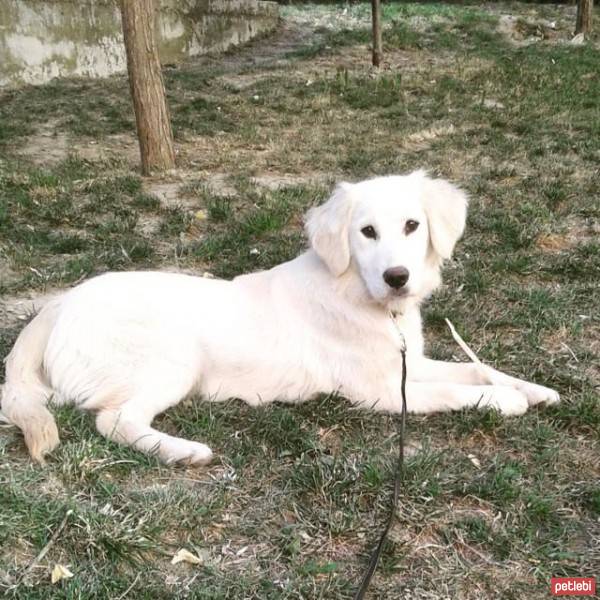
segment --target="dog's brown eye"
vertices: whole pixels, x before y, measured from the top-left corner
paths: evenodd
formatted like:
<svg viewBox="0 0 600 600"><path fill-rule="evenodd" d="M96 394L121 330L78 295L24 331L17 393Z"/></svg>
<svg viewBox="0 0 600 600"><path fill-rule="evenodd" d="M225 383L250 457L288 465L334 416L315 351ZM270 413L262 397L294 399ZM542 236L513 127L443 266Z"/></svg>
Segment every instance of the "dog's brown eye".
<svg viewBox="0 0 600 600"><path fill-rule="evenodd" d="M361 233L366 237L371 239L375 239L377 238L377 234L375 230L372 226L369 225L361 229Z"/></svg>
<svg viewBox="0 0 600 600"><path fill-rule="evenodd" d="M408 220L405 225L405 232L407 235L413 232L418 228L419 224L420 223L414 220Z"/></svg>

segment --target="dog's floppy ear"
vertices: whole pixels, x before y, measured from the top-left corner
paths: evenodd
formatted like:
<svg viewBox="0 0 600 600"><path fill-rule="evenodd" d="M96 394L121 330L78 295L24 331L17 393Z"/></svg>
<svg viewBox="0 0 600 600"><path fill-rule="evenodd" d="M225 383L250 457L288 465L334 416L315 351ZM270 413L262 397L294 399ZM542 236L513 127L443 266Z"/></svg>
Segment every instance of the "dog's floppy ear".
<svg viewBox="0 0 600 600"><path fill-rule="evenodd" d="M343 274L349 266L350 260L349 234L348 229L352 213L353 204L351 191L353 187L350 183L340 183L335 189L331 197L323 204L308 210L305 228L311 245L314 250L327 266L332 274L337 277Z"/></svg>
<svg viewBox="0 0 600 600"><path fill-rule="evenodd" d="M463 191L447 181L442 179L432 179L423 173L423 202L428 221L430 233L430 240L434 251L443 259L449 259L456 243L464 231L467 213L468 197Z"/></svg>

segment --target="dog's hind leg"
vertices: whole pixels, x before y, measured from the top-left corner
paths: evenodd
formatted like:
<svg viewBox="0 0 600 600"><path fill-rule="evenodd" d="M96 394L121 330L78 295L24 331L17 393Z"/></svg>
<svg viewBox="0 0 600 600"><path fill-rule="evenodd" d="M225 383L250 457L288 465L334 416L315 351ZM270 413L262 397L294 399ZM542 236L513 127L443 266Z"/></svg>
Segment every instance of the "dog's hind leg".
<svg viewBox="0 0 600 600"><path fill-rule="evenodd" d="M97 411L96 424L98 431L107 438L134 448L148 454L154 454L163 462L167 464L182 463L192 465L199 465L209 463L212 457L212 450L206 445L165 434L151 427L151 423L156 415L175 405L190 392L193 383L181 372L167 372L162 370L157 377L145 379L143 383L134 388L127 399L119 400L120 393L108 396L92 398L86 402L85 408Z"/></svg>
<svg viewBox="0 0 600 600"><path fill-rule="evenodd" d="M106 437L116 442L128 445L147 454L155 454L164 464L179 464L198 465L207 464L212 459L212 452L210 448L203 444L171 436L160 432L150 426L154 415L139 409L139 404L134 398L116 409L104 409L97 413L96 425L99 432Z"/></svg>

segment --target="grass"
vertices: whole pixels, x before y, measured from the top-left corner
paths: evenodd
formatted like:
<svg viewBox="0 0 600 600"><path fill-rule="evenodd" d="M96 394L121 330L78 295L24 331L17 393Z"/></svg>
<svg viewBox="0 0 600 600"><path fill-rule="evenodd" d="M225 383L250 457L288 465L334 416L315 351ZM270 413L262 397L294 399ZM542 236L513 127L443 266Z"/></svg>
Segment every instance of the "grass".
<svg viewBox="0 0 600 600"><path fill-rule="evenodd" d="M492 410L409 418L409 438L416 451L409 457L399 516L373 585L372 598L546 598L550 576L600 574L600 519L598 321L598 159L600 155L598 40L578 48L567 44L573 8L511 4L502 8L524 18L557 20L559 37L520 47L497 30L498 10L432 3L385 5L385 68L376 74L368 66L368 5L285 7L284 14L300 41L272 47L268 39L223 57L193 61L165 73L178 149L178 171L146 181L137 174L134 128L125 78L63 81L0 94L0 292L1 296L0 355L5 357L21 326L9 308L14 299L62 288L105 270L175 268L225 277L278 264L303 250L302 212L326 197L333 181L425 167L462 185L472 195L467 231L445 273L445 284L427 305L424 315L430 355L451 360L457 353L443 322L448 316L482 358L504 370L556 387L564 400L559 406L534 410L517 419L504 419ZM0 441L0 585L8 597L23 598L185 598L351 598L387 512L397 443L393 419L352 410L342 399L325 397L298 407L277 404L253 410L234 400L218 405L190 401L158 418L160 430L208 443L219 458L205 470L172 469L97 436L91 417L69 408L55 409L63 442L44 469L30 464L17 430L2 426ZM203 556L203 565L169 564L179 547ZM66 525L41 562L26 570L69 512ZM49 574L56 563L68 566L75 576L52 586ZM254 64L248 58L262 54L273 58Z"/></svg>

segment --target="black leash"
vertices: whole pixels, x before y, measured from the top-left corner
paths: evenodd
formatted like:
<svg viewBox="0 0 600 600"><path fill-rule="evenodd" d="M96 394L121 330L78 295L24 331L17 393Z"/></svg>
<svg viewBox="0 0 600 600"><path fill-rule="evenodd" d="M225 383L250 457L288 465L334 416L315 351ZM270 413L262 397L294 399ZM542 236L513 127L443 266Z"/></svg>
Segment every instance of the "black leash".
<svg viewBox="0 0 600 600"><path fill-rule="evenodd" d="M387 523L380 537L379 541L370 558L369 564L361 582L360 587L354 597L354 600L363 600L367 591L380 559L385 542L395 518L398 505L400 487L404 477L404 442L406 422L406 412L407 408L406 401L406 348L404 344L401 350L402 360L402 378L401 382L402 408L399 432L399 448L395 474L392 504Z"/></svg>

